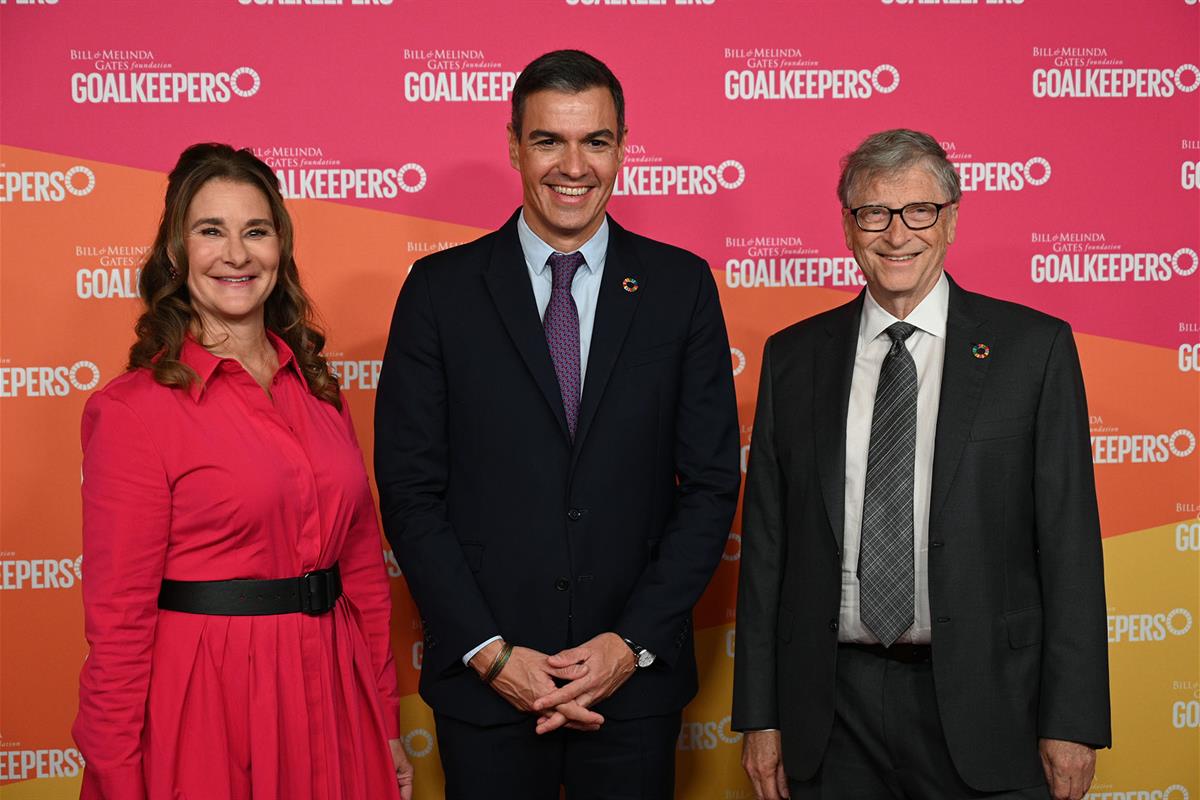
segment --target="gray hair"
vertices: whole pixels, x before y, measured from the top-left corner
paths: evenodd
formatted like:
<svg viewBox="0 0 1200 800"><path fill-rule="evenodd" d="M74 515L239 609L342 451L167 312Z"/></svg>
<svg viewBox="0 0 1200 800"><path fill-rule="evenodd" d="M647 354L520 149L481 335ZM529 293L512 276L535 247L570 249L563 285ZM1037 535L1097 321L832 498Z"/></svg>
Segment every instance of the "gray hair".
<svg viewBox="0 0 1200 800"><path fill-rule="evenodd" d="M960 179L957 171L948 159L945 151L933 137L926 133L907 129L893 129L870 135L852 152L843 158L837 193L843 207L850 208L850 194L870 181L885 176L896 175L918 164L927 168L950 202L958 202L961 197Z"/></svg>

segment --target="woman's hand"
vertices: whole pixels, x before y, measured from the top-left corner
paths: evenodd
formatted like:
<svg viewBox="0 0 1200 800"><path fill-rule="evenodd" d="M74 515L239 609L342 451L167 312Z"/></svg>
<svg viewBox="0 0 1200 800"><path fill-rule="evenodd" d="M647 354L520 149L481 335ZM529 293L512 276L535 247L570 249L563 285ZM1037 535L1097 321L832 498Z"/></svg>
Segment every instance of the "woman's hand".
<svg viewBox="0 0 1200 800"><path fill-rule="evenodd" d="M406 754L402 740L398 738L387 740L390 749L402 800L412 800L413 794L414 769Z"/></svg>

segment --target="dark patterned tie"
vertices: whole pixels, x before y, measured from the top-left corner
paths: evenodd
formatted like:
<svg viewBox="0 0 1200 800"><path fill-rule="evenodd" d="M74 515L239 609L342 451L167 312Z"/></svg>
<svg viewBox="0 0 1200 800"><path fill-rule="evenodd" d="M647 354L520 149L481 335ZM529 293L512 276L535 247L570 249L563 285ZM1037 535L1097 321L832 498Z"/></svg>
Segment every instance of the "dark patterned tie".
<svg viewBox="0 0 1200 800"><path fill-rule="evenodd" d="M893 342L881 368L872 419L864 494L859 567L861 619L885 647L893 643L912 625L914 606L914 524L913 520L914 474L918 382L915 363L904 342L916 329L909 323L896 322L885 331Z"/></svg>
<svg viewBox="0 0 1200 800"><path fill-rule="evenodd" d="M573 441L576 432L581 391L581 365L579 319L577 307L571 292L572 283L577 270L586 262L581 252L567 254L554 253L547 259L552 272L552 293L543 319L546 338L557 377L570 435Z"/></svg>

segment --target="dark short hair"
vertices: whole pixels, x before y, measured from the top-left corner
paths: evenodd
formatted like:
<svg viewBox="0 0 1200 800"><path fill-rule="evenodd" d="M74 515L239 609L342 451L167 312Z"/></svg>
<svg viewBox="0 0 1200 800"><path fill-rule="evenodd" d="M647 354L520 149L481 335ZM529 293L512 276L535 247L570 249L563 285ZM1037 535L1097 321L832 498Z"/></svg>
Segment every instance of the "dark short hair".
<svg viewBox="0 0 1200 800"><path fill-rule="evenodd" d="M524 108L528 96L540 91L551 90L572 94L595 88L607 88L612 95L617 117L617 140L623 139L625 128L625 113L623 92L620 82L608 67L597 58L581 50L565 49L546 53L538 57L523 69L516 81L511 94L511 123L514 133L521 138Z"/></svg>
<svg viewBox="0 0 1200 800"><path fill-rule="evenodd" d="M843 207L849 208L852 194L874 179L898 174L918 165L925 167L945 193L947 202L958 202L961 197L960 179L957 171L938 142L930 134L908 129L894 129L871 134L852 152L843 158L837 193Z"/></svg>

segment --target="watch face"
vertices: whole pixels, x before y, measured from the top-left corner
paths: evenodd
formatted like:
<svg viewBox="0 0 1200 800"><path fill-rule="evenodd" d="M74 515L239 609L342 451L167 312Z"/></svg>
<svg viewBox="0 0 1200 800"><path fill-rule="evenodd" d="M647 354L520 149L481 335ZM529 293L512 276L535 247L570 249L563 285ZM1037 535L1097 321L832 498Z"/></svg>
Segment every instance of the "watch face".
<svg viewBox="0 0 1200 800"><path fill-rule="evenodd" d="M653 664L655 660L655 655L643 649L637 655L637 667L642 668L648 667Z"/></svg>

